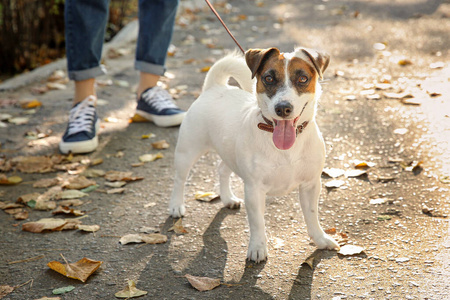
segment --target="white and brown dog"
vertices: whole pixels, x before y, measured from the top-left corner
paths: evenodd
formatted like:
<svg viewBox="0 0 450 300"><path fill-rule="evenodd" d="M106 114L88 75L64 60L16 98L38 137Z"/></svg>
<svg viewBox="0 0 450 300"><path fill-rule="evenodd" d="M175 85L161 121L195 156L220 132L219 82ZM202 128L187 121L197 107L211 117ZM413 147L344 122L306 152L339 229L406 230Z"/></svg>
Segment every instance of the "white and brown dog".
<svg viewBox="0 0 450 300"><path fill-rule="evenodd" d="M202 94L191 106L180 128L179 137L175 153L175 167L176 171L173 191L170 203L170 214L175 218L185 215L184 194L184 185L190 169L200 156L213 148L223 159L219 167L220 181L220 197L225 207L238 208L243 201L234 195L230 188L230 176L232 171L243 179L245 187L245 202L250 230L248 259L258 262L267 259L267 247L264 217L266 195L284 195L299 187L300 201L308 233L318 247L322 249L339 249L337 242L324 232L318 221L318 202L321 186L321 175L325 159L325 149L323 140L315 120L316 105L321 93L319 81L329 62L329 56L314 50L300 48L291 53L282 53L276 48L268 49L250 49L245 54L245 58L236 54L227 56L215 63L206 76ZM240 88L227 85L231 76L239 83Z"/></svg>

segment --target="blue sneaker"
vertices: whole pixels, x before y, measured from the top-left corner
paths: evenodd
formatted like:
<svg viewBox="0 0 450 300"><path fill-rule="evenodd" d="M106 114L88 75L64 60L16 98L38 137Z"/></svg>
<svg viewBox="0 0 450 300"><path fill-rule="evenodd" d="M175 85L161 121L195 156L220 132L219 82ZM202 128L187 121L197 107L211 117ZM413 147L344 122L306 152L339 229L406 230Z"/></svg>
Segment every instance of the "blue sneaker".
<svg viewBox="0 0 450 300"><path fill-rule="evenodd" d="M74 154L93 152L98 147L98 132L100 125L97 115L95 106L96 100L96 96L90 96L73 107L70 111L68 125L66 130L59 145L60 153L66 154L70 152Z"/></svg>
<svg viewBox="0 0 450 300"><path fill-rule="evenodd" d="M141 95L137 103L136 114L148 120L153 122L160 127L167 127L180 125L186 114L186 112L178 108L174 103L172 98L168 92L159 86L155 86L144 91Z"/></svg>

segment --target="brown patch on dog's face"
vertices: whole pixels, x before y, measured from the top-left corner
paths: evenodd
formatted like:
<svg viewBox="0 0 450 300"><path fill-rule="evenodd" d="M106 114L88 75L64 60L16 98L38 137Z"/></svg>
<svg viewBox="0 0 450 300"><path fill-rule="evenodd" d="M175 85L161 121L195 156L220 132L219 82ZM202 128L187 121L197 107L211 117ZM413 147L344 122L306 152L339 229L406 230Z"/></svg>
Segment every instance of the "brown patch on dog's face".
<svg viewBox="0 0 450 300"><path fill-rule="evenodd" d="M292 86L297 92L300 95L304 93L315 93L316 79L318 75L315 69L310 64L306 62L302 59L294 56L288 64L287 71Z"/></svg>
<svg viewBox="0 0 450 300"><path fill-rule="evenodd" d="M286 79L285 76L285 67L286 63L283 54L275 55L270 57L256 75L257 79L257 93L264 93L270 98L274 96L285 84Z"/></svg>

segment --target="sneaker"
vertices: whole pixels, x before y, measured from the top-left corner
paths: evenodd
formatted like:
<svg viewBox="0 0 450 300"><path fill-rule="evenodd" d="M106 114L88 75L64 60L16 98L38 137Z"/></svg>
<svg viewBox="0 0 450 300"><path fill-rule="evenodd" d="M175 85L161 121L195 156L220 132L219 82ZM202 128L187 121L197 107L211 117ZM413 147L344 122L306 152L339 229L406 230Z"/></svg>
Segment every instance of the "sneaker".
<svg viewBox="0 0 450 300"><path fill-rule="evenodd" d="M70 152L74 154L93 152L98 147L98 136L97 136L100 125L97 115L95 106L96 100L96 96L90 96L73 107L70 111L68 125L66 130L59 145L60 153L66 154Z"/></svg>
<svg viewBox="0 0 450 300"><path fill-rule="evenodd" d="M178 108L174 103L172 98L168 92L159 86L155 86L144 91L141 95L137 103L136 114L148 120L153 122L160 127L167 127L180 125L186 114L186 112Z"/></svg>

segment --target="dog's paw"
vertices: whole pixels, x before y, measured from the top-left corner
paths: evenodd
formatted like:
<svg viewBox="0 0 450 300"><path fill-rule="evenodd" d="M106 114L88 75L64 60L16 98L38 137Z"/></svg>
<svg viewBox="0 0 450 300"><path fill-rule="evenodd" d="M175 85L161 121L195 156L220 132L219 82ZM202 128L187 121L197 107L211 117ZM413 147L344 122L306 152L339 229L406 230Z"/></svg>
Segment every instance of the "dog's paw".
<svg viewBox="0 0 450 300"><path fill-rule="evenodd" d="M265 243L250 243L247 255L247 259L255 262L258 263L267 259L268 252L267 247Z"/></svg>
<svg viewBox="0 0 450 300"><path fill-rule="evenodd" d="M222 202L225 208L226 207L231 209L235 209L240 208L241 204L242 206L243 201L242 199L235 197L230 197L232 198L227 198L223 199L222 197Z"/></svg>
<svg viewBox="0 0 450 300"><path fill-rule="evenodd" d="M170 212L170 215L174 218L179 218L184 216L186 209L184 204L182 205L176 206L172 206L169 208Z"/></svg>
<svg viewBox="0 0 450 300"><path fill-rule="evenodd" d="M316 245L319 249L338 250L340 249L340 247L338 243L333 238L326 234L323 234L323 235L317 238L313 238L313 240Z"/></svg>

